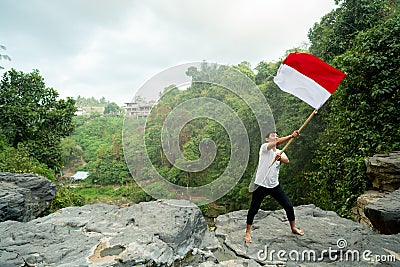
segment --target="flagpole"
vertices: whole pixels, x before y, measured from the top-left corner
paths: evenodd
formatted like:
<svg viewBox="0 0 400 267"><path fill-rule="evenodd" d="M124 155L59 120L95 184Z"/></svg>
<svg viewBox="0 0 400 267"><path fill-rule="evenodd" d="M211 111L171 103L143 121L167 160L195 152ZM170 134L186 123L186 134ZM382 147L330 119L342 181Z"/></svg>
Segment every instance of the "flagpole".
<svg viewBox="0 0 400 267"><path fill-rule="evenodd" d="M307 119L303 124L298 130L299 134L303 129L309 122L317 112L319 110L315 109L309 116ZM283 152L287 149L292 142L293 142L294 138L293 138L289 140L284 147L278 154L281 156ZM268 166L270 167L275 163L276 159L274 159L272 163Z"/></svg>

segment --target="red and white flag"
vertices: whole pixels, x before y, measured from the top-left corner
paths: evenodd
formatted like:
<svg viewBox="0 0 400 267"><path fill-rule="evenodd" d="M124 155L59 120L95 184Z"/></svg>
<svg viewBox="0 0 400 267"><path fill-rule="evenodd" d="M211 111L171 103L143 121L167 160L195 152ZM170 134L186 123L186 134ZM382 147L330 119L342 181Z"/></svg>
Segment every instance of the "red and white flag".
<svg viewBox="0 0 400 267"><path fill-rule="evenodd" d="M280 87L280 89L293 95L299 98L311 106L318 110L328 99L332 95L346 75L346 74L336 69L315 56L307 53L294 52L288 55L279 68L277 74L274 78L274 82Z"/></svg>

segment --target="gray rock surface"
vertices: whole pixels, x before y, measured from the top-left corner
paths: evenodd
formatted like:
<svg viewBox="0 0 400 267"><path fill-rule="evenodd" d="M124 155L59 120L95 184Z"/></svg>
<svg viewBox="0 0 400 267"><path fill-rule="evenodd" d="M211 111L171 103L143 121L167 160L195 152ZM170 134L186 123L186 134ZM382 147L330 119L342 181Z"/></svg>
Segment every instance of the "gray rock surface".
<svg viewBox="0 0 400 267"><path fill-rule="evenodd" d="M218 241L213 234L208 231L208 227L198 207L188 201L168 200L169 201L146 202L123 208L111 205L99 204L65 208L56 213L24 223L9 221L0 223L0 266L135 266L170 266L177 262L183 261L186 255L196 247L204 250L217 249Z"/></svg>
<svg viewBox="0 0 400 267"><path fill-rule="evenodd" d="M400 211L400 200L398 194L400 193L389 194L400 188L400 151L395 151L388 154L378 154L368 158L365 161L367 169L366 174L373 187L362 195L357 200L357 206L352 211L355 220L374 229L379 232L385 234L400 233Z"/></svg>
<svg viewBox="0 0 400 267"><path fill-rule="evenodd" d="M199 267L260 267L264 265L261 265L255 261L251 259L235 259L233 260L229 260L218 263L214 263L209 261L200 264ZM277 265L272 265L275 266Z"/></svg>
<svg viewBox="0 0 400 267"><path fill-rule="evenodd" d="M382 198L375 202L370 204L365 207L365 213L371 222L375 229L377 229L380 233L385 234L395 234L400 233L400 189L399 189Z"/></svg>
<svg viewBox="0 0 400 267"><path fill-rule="evenodd" d="M400 188L400 151L395 151L388 154L378 154L373 156L366 159L365 162L367 169L366 173L368 178L372 183L373 187L376 189L388 191L394 191Z"/></svg>
<svg viewBox="0 0 400 267"><path fill-rule="evenodd" d="M12 220L24 222L34 219L41 215L43 211L47 209L50 201L55 199L56 187L49 179L33 174L22 174L0 173L0 222L8 220Z"/></svg>
<svg viewBox="0 0 400 267"><path fill-rule="evenodd" d="M100 204L66 208L48 216L24 223L12 221L0 222L0 266L62 266L168 266L219 267L300 266L400 266L400 234L390 235L381 235L358 223L340 217L334 212L324 211L313 205L295 207L298 226L306 231L303 237L291 233L284 211L261 211L256 215L252 236L254 241L250 244L244 243L246 209L218 216L216 220L216 232L210 231L198 207L188 201L180 200L167 200L141 203L121 208L112 205Z"/></svg>
<svg viewBox="0 0 400 267"><path fill-rule="evenodd" d="M253 226L252 237L253 242L249 244L244 243L246 217L247 211L243 210L229 213L218 217L216 223L216 234L225 236L225 244L237 254L244 258L253 260L262 265L275 266L360 266L386 264L386 266L400 266L400 234L388 236L378 234L366 227L353 221L339 217L336 213L329 211L324 211L313 205L295 207L297 225L305 231L305 236L300 236L292 234L285 214L283 210L264 212L259 213L255 219Z"/></svg>

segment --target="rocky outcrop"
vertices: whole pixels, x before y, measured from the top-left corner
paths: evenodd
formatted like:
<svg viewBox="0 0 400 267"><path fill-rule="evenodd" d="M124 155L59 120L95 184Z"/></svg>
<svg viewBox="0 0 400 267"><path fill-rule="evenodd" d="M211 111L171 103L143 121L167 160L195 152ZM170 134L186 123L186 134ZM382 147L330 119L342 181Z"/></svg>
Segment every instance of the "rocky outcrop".
<svg viewBox="0 0 400 267"><path fill-rule="evenodd" d="M291 233L284 210L259 212L253 224L252 243L248 244L244 243L244 228L247 211L238 211L219 216L216 222L216 234L225 236L225 244L237 254L244 258L251 259L264 266L365 266L369 264L377 264L384 263L388 266L397 266L400 259L400 234L388 236L378 234L366 227L351 220L342 218L332 211L324 211L313 205L295 207L296 217L296 224L306 232L304 236L295 235Z"/></svg>
<svg viewBox="0 0 400 267"><path fill-rule="evenodd" d="M389 194L388 192L382 192L375 190L369 190L357 198L357 203L356 207L354 207L352 211L354 220L370 228L374 228L369 218L366 216L365 211L365 207L372 203L375 203Z"/></svg>
<svg viewBox="0 0 400 267"><path fill-rule="evenodd" d="M65 208L56 213L24 223L9 221L0 224L0 266L170 266L176 262L182 261L194 248L198 248L198 255L205 257L203 251L217 248L217 239L208 231L208 227L198 207L187 201L170 200L165 201L140 203L132 206L121 208L111 205L99 204Z"/></svg>
<svg viewBox="0 0 400 267"><path fill-rule="evenodd" d="M298 226L306 231L303 237L291 233L283 210L273 211L261 211L257 214L253 227L253 243L244 244L244 230L247 211L243 210L218 216L216 220L216 232L210 231L198 207L189 202L181 200L170 200L141 203L121 208L111 205L99 204L65 208L56 213L24 223L11 221L0 222L0 266L165 266L199 266L203 267L244 266L256 267L261 266L365 266L369 264L376 265L383 262L388 266L397 266L400 259L400 234L390 236L377 234L368 228L353 221L339 217L336 213L322 210L312 205L300 206L295 208Z"/></svg>
<svg viewBox="0 0 400 267"><path fill-rule="evenodd" d="M378 154L373 156L366 159L365 162L367 169L366 173L368 178L372 184L374 189L392 192L400 188L400 151L395 151L388 154Z"/></svg>
<svg viewBox="0 0 400 267"><path fill-rule="evenodd" d="M22 174L0 173L0 221L12 220L24 222L37 218L40 215L48 208L49 202L55 198L56 187L49 179L33 174Z"/></svg>
<svg viewBox="0 0 400 267"><path fill-rule="evenodd" d="M375 202L370 204L365 207L365 213L371 222L374 228L378 230L381 234L395 234L400 233L400 189L394 192Z"/></svg>
<svg viewBox="0 0 400 267"><path fill-rule="evenodd" d="M367 169L366 174L373 187L357 199L357 207L353 209L353 213L355 220L374 229L380 233L389 234L398 233L400 232L399 219L400 203L398 193L390 193L400 188L400 151L395 151L388 154L378 154L366 159L365 162Z"/></svg>

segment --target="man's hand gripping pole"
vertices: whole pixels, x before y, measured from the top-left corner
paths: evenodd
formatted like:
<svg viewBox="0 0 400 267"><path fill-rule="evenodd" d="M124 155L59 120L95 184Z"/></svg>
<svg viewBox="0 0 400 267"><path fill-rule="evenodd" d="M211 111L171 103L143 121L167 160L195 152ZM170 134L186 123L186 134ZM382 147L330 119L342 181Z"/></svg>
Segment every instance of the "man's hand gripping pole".
<svg viewBox="0 0 400 267"><path fill-rule="evenodd" d="M280 157L284 151L288 148L289 145L293 142L294 138L293 138L289 140L284 147L278 154L273 161L269 166L269 168L274 164L278 157L279 159ZM319 110L315 109L309 116L307 119L299 129L298 132L299 134L308 123L317 112Z"/></svg>

